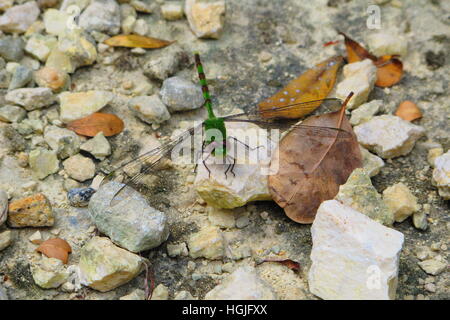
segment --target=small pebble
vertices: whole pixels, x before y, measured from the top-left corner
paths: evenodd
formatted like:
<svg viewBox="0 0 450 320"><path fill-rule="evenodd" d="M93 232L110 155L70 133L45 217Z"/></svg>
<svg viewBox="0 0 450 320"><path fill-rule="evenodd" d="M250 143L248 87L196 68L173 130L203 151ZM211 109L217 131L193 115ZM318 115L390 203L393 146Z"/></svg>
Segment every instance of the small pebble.
<svg viewBox="0 0 450 320"><path fill-rule="evenodd" d="M96 191L92 188L74 188L76 189L72 189L67 193L67 197L70 204L71 205L75 207L84 207L88 206L90 198L95 192Z"/></svg>

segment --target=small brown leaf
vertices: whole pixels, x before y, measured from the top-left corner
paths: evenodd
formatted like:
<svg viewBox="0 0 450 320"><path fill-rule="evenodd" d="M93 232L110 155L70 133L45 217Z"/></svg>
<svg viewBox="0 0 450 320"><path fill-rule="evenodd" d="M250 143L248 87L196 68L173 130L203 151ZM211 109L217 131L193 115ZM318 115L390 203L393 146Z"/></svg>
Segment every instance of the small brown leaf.
<svg viewBox="0 0 450 320"><path fill-rule="evenodd" d="M403 101L398 107L395 113L395 115L407 121L412 121L416 119L418 119L422 117L422 113L421 111L414 102L410 101Z"/></svg>
<svg viewBox="0 0 450 320"><path fill-rule="evenodd" d="M110 38L104 41L104 43L110 46L117 47L143 48L149 49L153 49L162 48L167 46L173 43L173 41L168 41L160 39L149 37L132 34L126 35L118 35Z"/></svg>
<svg viewBox="0 0 450 320"><path fill-rule="evenodd" d="M281 259L271 258L267 258L263 260L262 263L267 262L274 262L279 263L283 265L296 272L300 271L301 268L299 263L290 259Z"/></svg>
<svg viewBox="0 0 450 320"><path fill-rule="evenodd" d="M281 90L271 97L260 103L258 107L263 117L272 118L276 115L277 118L298 119L312 112L320 106L322 102L328 95L335 83L338 70L343 62L343 56L335 56L320 63L305 72L297 78L293 80ZM299 103L317 101L317 103L311 105L307 108L289 108L283 111L276 110L276 109ZM275 109L273 113L269 110Z"/></svg>
<svg viewBox="0 0 450 320"><path fill-rule="evenodd" d="M67 265L69 253L73 252L69 244L65 240L58 238L54 238L45 241L41 243L39 247L35 251L40 252L50 258L55 258L60 260Z"/></svg>
<svg viewBox="0 0 450 320"><path fill-rule="evenodd" d="M124 122L118 117L116 115L104 113L94 113L88 116L71 122L67 124L67 129L71 130L75 132L80 135L91 137L93 137L102 131L105 136L112 136L118 134L123 131L124 127Z"/></svg>
<svg viewBox="0 0 450 320"><path fill-rule="evenodd" d="M345 39L345 44L347 52L347 59L349 63L357 62L363 60L367 58L372 60L377 68L377 80L375 85L379 87L389 87L397 83L401 80L403 73L403 63L399 60L397 55L388 55L380 57L374 56L358 43L340 31L339 34L343 35Z"/></svg>

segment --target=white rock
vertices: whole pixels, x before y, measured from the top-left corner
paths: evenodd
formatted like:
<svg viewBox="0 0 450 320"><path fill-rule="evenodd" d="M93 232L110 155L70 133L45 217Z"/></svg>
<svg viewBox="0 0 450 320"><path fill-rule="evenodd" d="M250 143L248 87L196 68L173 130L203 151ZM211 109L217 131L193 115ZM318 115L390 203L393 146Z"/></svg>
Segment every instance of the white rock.
<svg viewBox="0 0 450 320"><path fill-rule="evenodd" d="M81 145L80 149L88 152L93 155L96 159L103 160L107 155L108 157L111 153L111 147L108 141L105 137L103 133L104 132L100 132L93 138L88 140L88 141Z"/></svg>
<svg viewBox="0 0 450 320"><path fill-rule="evenodd" d="M235 270L235 271L222 281L222 283L214 288L205 295L205 300L273 300L278 299L271 286L261 279L254 267L244 266Z"/></svg>
<svg viewBox="0 0 450 320"><path fill-rule="evenodd" d="M170 114L165 105L161 101L158 95L156 94L151 96L140 96L132 98L129 103L129 109L131 110L143 121L150 124L157 124L161 123L170 119Z"/></svg>
<svg viewBox="0 0 450 320"><path fill-rule="evenodd" d="M40 61L45 62L50 54L51 50L57 45L57 41L56 37L50 36L44 36L40 34L33 34L28 40L25 47L25 51L32 55L34 57L40 60Z"/></svg>
<svg viewBox="0 0 450 320"><path fill-rule="evenodd" d="M164 80L163 84L161 88L160 94L162 102L166 105L171 112L191 110L199 108L203 105L204 101L202 90L200 86L195 84L188 80L180 77L175 76Z"/></svg>
<svg viewBox="0 0 450 320"><path fill-rule="evenodd" d="M108 238L102 237L92 237L81 249L79 266L81 274L80 279L81 283L99 291L104 292L112 290L128 282L138 275L142 270L143 261L141 257L128 251L115 246Z"/></svg>
<svg viewBox="0 0 450 320"><path fill-rule="evenodd" d="M91 90L93 91L81 92L64 92L59 95L61 112L60 117L61 121L65 123L85 117L93 113L98 111L111 102L113 98L113 94L107 91L103 91Z"/></svg>
<svg viewBox="0 0 450 320"><path fill-rule="evenodd" d="M6 248L12 243L13 239L13 232L10 230L5 230L0 233L0 251L4 250Z"/></svg>
<svg viewBox="0 0 450 320"><path fill-rule="evenodd" d="M441 273L447 268L448 268L448 263L442 256L438 255L434 257L434 258L422 261L418 263L421 268L427 273L433 275L437 275Z"/></svg>
<svg viewBox="0 0 450 320"><path fill-rule="evenodd" d="M170 21L175 20L182 19L184 14L183 9L182 3L180 2L170 1L172 2L167 2L162 5L161 8L161 12L164 18L165 19Z"/></svg>
<svg viewBox="0 0 450 320"><path fill-rule="evenodd" d="M198 194L210 205L217 208L221 208L230 209L242 206L251 201L264 200L272 200L268 187L268 181L267 177L271 155L276 145L273 141L268 139L266 131L253 124L239 123L227 123L228 141L227 151L229 156L237 159L234 168L235 177L230 171L225 175L228 166L234 162L229 157L224 164L221 158L210 155L206 161L207 166L212 174L210 174L200 158L199 161L195 183L195 187ZM235 141L229 137L236 137L240 142ZM251 148L245 147L241 142L245 143ZM206 159L207 153L202 156ZM208 151L206 146L205 151Z"/></svg>
<svg viewBox="0 0 450 320"><path fill-rule="evenodd" d="M40 108L48 106L54 103L56 99L52 92L50 88L37 87L39 88L22 88L13 90L8 92L5 96L5 101L16 104L24 107L27 111L31 111Z"/></svg>
<svg viewBox="0 0 450 320"><path fill-rule="evenodd" d="M408 45L406 37L399 34L393 30L383 30L385 31L369 34L367 38L367 42L371 53L376 56L391 55L399 55L405 57L407 53L407 49Z"/></svg>
<svg viewBox="0 0 450 320"><path fill-rule="evenodd" d="M45 178L49 175L55 173L59 170L59 163L56 152L41 148L33 149L29 154L29 161L30 167L37 178L41 180Z"/></svg>
<svg viewBox="0 0 450 320"><path fill-rule="evenodd" d="M413 148L415 143L425 132L424 128L420 127L393 115L380 115L382 116L377 116L362 124L354 127L354 131L360 144L371 151L383 158L388 159L408 154Z"/></svg>
<svg viewBox="0 0 450 320"><path fill-rule="evenodd" d="M361 146L360 147L361 152L363 159L363 167L370 177L372 177L376 175L380 172L381 168L385 166L385 164L383 160L379 157L371 153L367 150Z"/></svg>
<svg viewBox="0 0 450 320"><path fill-rule="evenodd" d="M53 35L60 35L64 33L67 27L67 23L70 19L69 14L64 11L56 10L58 9L48 8L43 15L44 26L47 33Z"/></svg>
<svg viewBox="0 0 450 320"><path fill-rule="evenodd" d="M356 109L352 111L351 115L350 122L353 126L361 124L370 120L375 114L379 112L382 105L382 100L373 100L371 101L363 104Z"/></svg>
<svg viewBox="0 0 450 320"><path fill-rule="evenodd" d="M309 288L312 293L323 299L358 299L362 300L395 299L397 284L399 258L404 239L403 234L395 230L383 226L355 210L343 205L334 199L322 203L318 210L317 214L311 229L313 245L311 256L312 264L308 276Z"/></svg>
<svg viewBox="0 0 450 320"><path fill-rule="evenodd" d="M83 12L79 18L79 26L89 32L95 31L102 32L106 33L110 35L116 35L120 30L120 8L118 4L115 0L93 0Z"/></svg>
<svg viewBox="0 0 450 320"><path fill-rule="evenodd" d="M149 31L149 27L147 23L144 19L137 19L133 27L133 29L134 33L135 33L142 36L146 36Z"/></svg>
<svg viewBox="0 0 450 320"><path fill-rule="evenodd" d="M37 19L40 13L39 7L35 1L30 1L21 5L17 5L7 9L5 13L0 17L0 30L7 32L16 33L24 33Z"/></svg>
<svg viewBox="0 0 450 320"><path fill-rule="evenodd" d="M69 176L74 179L81 182L91 179L95 176L95 165L93 161L89 158L83 156L79 154L70 157L63 162L64 169Z"/></svg>
<svg viewBox="0 0 450 320"><path fill-rule="evenodd" d="M450 200L450 150L444 154L436 158L434 162L435 167L433 171L432 180L433 185L437 186L438 190L440 196L446 200Z"/></svg>
<svg viewBox="0 0 450 320"><path fill-rule="evenodd" d="M432 148L428 150L427 160L430 165L434 168L435 166L435 160L442 155L443 155L444 151L442 147L438 147L436 148Z"/></svg>
<svg viewBox="0 0 450 320"><path fill-rule="evenodd" d="M168 300L168 298L169 294L168 289L165 285L161 284L157 285L159 286L156 286L152 294L151 300Z"/></svg>
<svg viewBox="0 0 450 320"><path fill-rule="evenodd" d="M40 232L41 231L37 231L35 232L29 237L28 238L29 241L33 243L38 245L39 244L41 243L43 239L42 240L42 236Z"/></svg>
<svg viewBox="0 0 450 320"><path fill-rule="evenodd" d="M137 11L143 13L152 13L152 10L149 3L144 1L136 0L131 0L130 3L131 6Z"/></svg>
<svg viewBox="0 0 450 320"><path fill-rule="evenodd" d="M343 69L344 79L337 85L336 96L344 101L350 92L354 92L354 95L349 102L347 106L350 110L355 108L367 101L369 95L375 84L377 69L370 59L365 59L365 60L348 64Z"/></svg>
<svg viewBox="0 0 450 320"><path fill-rule="evenodd" d="M420 207L417 202L417 198L413 195L406 185L402 183L398 183L394 185L387 188L383 192L383 199L386 204L393 213L396 222L402 222L407 218L420 209Z"/></svg>
<svg viewBox="0 0 450 320"><path fill-rule="evenodd" d="M213 260L216 259L220 259L224 256L225 252L225 241L222 233L219 229L215 227L209 226L196 233L192 234L188 240L189 254L192 258L197 258L201 257Z"/></svg>
<svg viewBox="0 0 450 320"><path fill-rule="evenodd" d="M133 16L127 16L122 22L121 29L122 27L122 33L125 34L130 34L133 32L137 18ZM99 50L100 52L100 48L99 46Z"/></svg>
<svg viewBox="0 0 450 320"><path fill-rule="evenodd" d="M69 274L63 264L61 260L54 258L48 258L45 256L41 256L40 258L36 258L31 260L30 266L31 272L34 280L36 284L45 289L56 288L68 280Z"/></svg>
<svg viewBox="0 0 450 320"><path fill-rule="evenodd" d="M225 1L205 2L198 0L186 0L185 5L185 12L191 29L198 38L209 38L218 39L223 28L225 12Z"/></svg>

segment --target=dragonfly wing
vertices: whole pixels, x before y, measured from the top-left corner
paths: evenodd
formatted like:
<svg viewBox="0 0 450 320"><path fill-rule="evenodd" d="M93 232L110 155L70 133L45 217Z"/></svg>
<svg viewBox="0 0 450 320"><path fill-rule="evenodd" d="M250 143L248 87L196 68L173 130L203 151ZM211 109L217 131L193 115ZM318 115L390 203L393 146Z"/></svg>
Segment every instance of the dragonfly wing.
<svg viewBox="0 0 450 320"><path fill-rule="evenodd" d="M115 169L106 176L102 183L102 185L109 181L116 180L121 180L120 182L139 191L143 187L145 187L145 183L143 183L143 179L148 175L157 173L161 167L163 160L169 158L169 156L175 147L193 135L197 129L201 128L202 124L201 124L184 132L171 141L157 148L151 150L143 154L138 157L123 164Z"/></svg>
<svg viewBox="0 0 450 320"><path fill-rule="evenodd" d="M310 136L325 137L341 139L347 139L352 138L352 134L349 132L343 129L330 127L314 126L300 124L292 125L292 130L296 130L296 133L303 136Z"/></svg>

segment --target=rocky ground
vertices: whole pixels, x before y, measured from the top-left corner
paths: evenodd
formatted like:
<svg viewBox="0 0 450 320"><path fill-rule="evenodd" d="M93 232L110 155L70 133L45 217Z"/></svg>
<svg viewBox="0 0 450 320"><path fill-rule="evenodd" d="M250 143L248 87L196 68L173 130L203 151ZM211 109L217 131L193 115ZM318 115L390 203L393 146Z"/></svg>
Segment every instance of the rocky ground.
<svg viewBox="0 0 450 320"><path fill-rule="evenodd" d="M449 116L449 3L444 1L375 1L381 10L381 30L366 28L368 1L277 1L263 0L215 2L196 7L198 1L54 0L0 0L0 141L0 299L144 299L145 265L151 266L156 286L153 299L275 298L280 299L354 298L350 290L337 297L331 293L338 280L325 278L321 272L338 273L342 256L350 252L346 244L361 244L350 255L375 264L382 261L389 278L382 280L383 295L360 293L359 298L392 298L398 272L397 299L449 299L448 247L449 243ZM361 84L349 117L363 150L365 171L357 169L335 199L320 207L320 219L312 226L293 223L273 201L246 201L270 198L266 184L250 170L236 180L245 185L254 184L264 191L222 191L233 182L207 179L201 167L196 177L193 165L170 164L148 183L151 187L141 195L128 189L126 206L112 205L110 197L115 185L97 192L87 208L77 188L90 186L95 175L147 151L206 117L191 53L200 51L217 113L221 115L248 110L312 66L336 54L345 54L344 44L322 46L339 38L337 28L379 54L390 53L401 54L405 73L400 83L385 89L373 86L375 68L368 62L361 62L356 73L344 72L331 96L345 96L352 76ZM126 129L114 137L84 138L64 128L66 123L100 110L121 117ZM177 41L163 49L112 48L101 42L118 33L132 33ZM72 248L67 265L34 251L40 242L54 237L65 239ZM423 117L410 123L392 115L403 100L413 100L423 112ZM345 269L352 286L363 286L366 269L352 265ZM291 259L300 263L299 273L275 262L260 263L266 258ZM214 203L211 194L233 196L236 201ZM71 5L81 9L81 15L73 21L67 11ZM352 223L351 229L339 228L342 216ZM336 246L336 257L323 249ZM330 235L336 236L336 243L327 242ZM324 264L337 267L324 271ZM373 36L381 33L381 43Z"/></svg>

